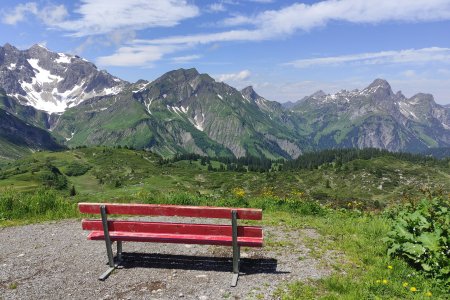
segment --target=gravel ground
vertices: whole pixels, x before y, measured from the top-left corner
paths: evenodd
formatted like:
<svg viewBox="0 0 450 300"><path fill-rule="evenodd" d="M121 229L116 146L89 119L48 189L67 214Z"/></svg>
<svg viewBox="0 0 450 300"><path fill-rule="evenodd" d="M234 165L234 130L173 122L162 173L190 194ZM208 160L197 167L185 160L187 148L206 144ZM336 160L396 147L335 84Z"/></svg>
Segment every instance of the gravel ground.
<svg viewBox="0 0 450 300"><path fill-rule="evenodd" d="M331 274L327 264L313 257L304 242L304 237L319 238L318 234L312 229L290 231L283 227L264 227L264 233L267 244L264 248L241 248L241 274L236 288L230 287L232 266L231 259L232 254L231 247L216 246L123 242L124 260L121 269L116 270L105 282L97 280L98 276L108 269L104 242L86 240L88 232L81 229L80 221L68 220L63 221L6 228L0 228L0 299L204 299L272 299L273 291L282 283L299 280L316 279ZM152 218L156 221L166 220L163 218Z"/></svg>

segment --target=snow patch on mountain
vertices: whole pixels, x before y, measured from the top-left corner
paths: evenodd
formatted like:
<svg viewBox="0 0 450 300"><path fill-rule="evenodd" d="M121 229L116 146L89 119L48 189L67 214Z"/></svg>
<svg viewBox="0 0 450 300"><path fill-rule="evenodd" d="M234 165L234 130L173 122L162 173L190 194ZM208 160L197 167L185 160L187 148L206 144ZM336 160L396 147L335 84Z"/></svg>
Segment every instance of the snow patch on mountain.
<svg viewBox="0 0 450 300"><path fill-rule="evenodd" d="M414 113L411 109L410 105L407 104L409 103L403 102L398 102L399 109L402 114L403 115L408 118L412 117L413 118L417 120L419 119Z"/></svg>
<svg viewBox="0 0 450 300"><path fill-rule="evenodd" d="M39 110L43 110L49 113L62 113L68 108L75 106L92 97L118 94L127 83L103 71L97 70L96 66L78 57L62 53L51 52L41 45L35 45L27 50L20 50L9 45L1 47L0 67L8 71L0 73L0 86L5 89L7 95L15 98L23 105L31 106Z"/></svg>
<svg viewBox="0 0 450 300"><path fill-rule="evenodd" d="M194 117L194 125L198 130L203 131L204 131L205 114L204 116L203 112L199 118L199 116L197 113Z"/></svg>
<svg viewBox="0 0 450 300"><path fill-rule="evenodd" d="M152 113L150 109L150 106L152 102L154 99L152 98L150 98L148 103L144 102L144 103L149 114L151 115Z"/></svg>
<svg viewBox="0 0 450 300"><path fill-rule="evenodd" d="M62 81L63 79L62 77L55 75L51 74L50 71L43 68L39 66L39 60L37 59L28 59L29 64L33 67L33 69L37 71L37 74L35 71L35 78L34 76L35 81L33 85L37 83L41 86L45 83L49 83Z"/></svg>
<svg viewBox="0 0 450 300"><path fill-rule="evenodd" d="M67 64L71 62L72 57L63 53L58 53L59 57L54 61L57 63L65 63Z"/></svg>
<svg viewBox="0 0 450 300"><path fill-rule="evenodd" d="M148 83L141 83L143 84L139 84L137 87L137 89L132 91L132 93L137 93L141 92L146 89L146 87ZM116 81L115 79L114 81Z"/></svg>

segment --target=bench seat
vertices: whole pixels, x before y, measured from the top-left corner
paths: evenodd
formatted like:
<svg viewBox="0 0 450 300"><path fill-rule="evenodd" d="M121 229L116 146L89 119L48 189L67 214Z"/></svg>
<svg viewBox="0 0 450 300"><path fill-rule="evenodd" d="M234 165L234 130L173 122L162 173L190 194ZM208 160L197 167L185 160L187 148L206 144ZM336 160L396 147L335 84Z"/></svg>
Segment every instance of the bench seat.
<svg viewBox="0 0 450 300"><path fill-rule="evenodd" d="M203 206L195 206L151 204L101 203L78 203L80 213L101 214L101 219L82 219L82 229L91 231L88 235L88 240L105 240L109 269L98 278L104 281L119 265L122 259L122 242L150 242L231 246L233 254L232 265L233 274L231 284L232 288L236 286L239 274L240 256L240 247L263 247L263 230L261 226L238 225L238 219L251 220L262 220L262 210L251 208L234 208ZM200 223L154 222L142 220L124 220L110 219L107 215L124 215L129 216L134 215L147 216L176 217L219 219L226 219L231 220L231 224L210 224ZM112 247L112 241L117 243L117 252L115 258Z"/></svg>
<svg viewBox="0 0 450 300"><path fill-rule="evenodd" d="M170 243L192 244L215 245L232 246L232 236L208 235L173 234L136 232L130 232L110 231L109 233L111 241L149 242ZM238 245L248 247L263 247L263 238L259 237L238 237ZM88 240L105 240L104 231L92 231L88 236Z"/></svg>

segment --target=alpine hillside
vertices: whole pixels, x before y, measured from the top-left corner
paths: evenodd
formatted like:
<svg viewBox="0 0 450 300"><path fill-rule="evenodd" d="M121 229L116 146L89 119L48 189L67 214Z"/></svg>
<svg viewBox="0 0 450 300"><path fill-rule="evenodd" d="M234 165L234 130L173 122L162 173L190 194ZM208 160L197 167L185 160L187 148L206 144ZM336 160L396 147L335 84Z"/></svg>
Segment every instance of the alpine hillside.
<svg viewBox="0 0 450 300"><path fill-rule="evenodd" d="M0 108L23 122L46 131L62 145L73 147L85 145L119 145L150 150L165 156L170 156L179 153L193 153L210 156L229 156L242 157L248 155L292 159L304 153L318 149L337 148L362 148L371 147L396 151L421 152L431 148L450 146L450 108L436 104L431 94L419 94L407 99L401 92L394 93L388 82L379 78L364 89L327 94L321 90L297 102L283 105L275 101L270 101L261 96L250 86L240 91L194 69L182 69L171 71L152 81L140 80L134 83L130 83L97 69L95 65L77 56L61 53L54 53L41 46L36 45L27 50L20 50L6 43L0 50ZM15 130L15 135L22 136L22 130Z"/></svg>

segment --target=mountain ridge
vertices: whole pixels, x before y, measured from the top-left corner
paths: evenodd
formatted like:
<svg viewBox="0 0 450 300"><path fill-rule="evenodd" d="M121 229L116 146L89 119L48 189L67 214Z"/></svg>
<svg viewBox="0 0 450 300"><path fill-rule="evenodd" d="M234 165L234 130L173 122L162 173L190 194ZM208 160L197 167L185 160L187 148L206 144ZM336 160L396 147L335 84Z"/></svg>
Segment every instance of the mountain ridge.
<svg viewBox="0 0 450 300"><path fill-rule="evenodd" d="M48 131L63 144L72 147L84 145L125 145L154 151L164 156L190 152L210 156L231 156L240 157L248 155L290 159L297 157L306 151L331 148L361 148L372 147L390 150L419 152L429 148L450 146L450 108L436 104L432 95L419 93L407 99L401 92L395 92L386 80L378 78L361 90L342 90L333 94L327 94L320 90L287 106L260 96L251 86L238 90L205 74L199 73L195 68L172 70L152 81L140 80L134 83L127 82L98 69L95 65L79 57L61 53L54 53L37 44L27 50L20 50L6 43L0 50L0 86L6 95L0 101L1 108L28 123Z"/></svg>

